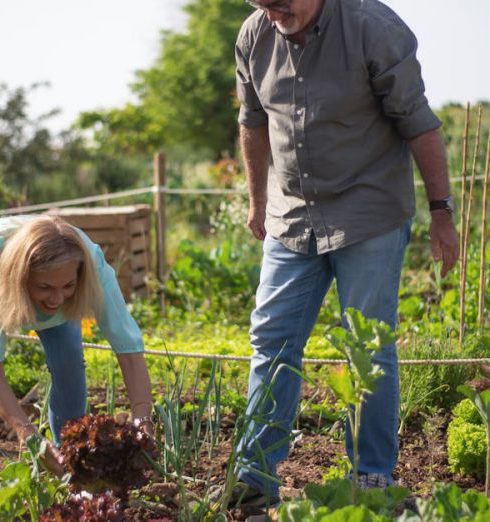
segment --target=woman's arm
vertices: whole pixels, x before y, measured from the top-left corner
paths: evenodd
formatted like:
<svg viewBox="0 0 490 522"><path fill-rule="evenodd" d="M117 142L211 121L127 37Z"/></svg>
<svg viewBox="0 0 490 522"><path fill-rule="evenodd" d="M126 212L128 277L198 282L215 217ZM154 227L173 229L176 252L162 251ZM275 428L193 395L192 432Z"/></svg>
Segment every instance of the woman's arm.
<svg viewBox="0 0 490 522"><path fill-rule="evenodd" d="M142 353L129 353L125 354L117 354L117 358L122 372L130 403L133 420L140 419L142 429L150 435L153 435L153 424L151 421L152 405L151 384L146 364Z"/></svg>
<svg viewBox="0 0 490 522"><path fill-rule="evenodd" d="M7 381L3 363L0 363L0 415L15 431L19 440L23 442L31 435L37 433L37 429L29 420L20 405ZM61 464L61 456L58 450L52 443L48 443L46 453L42 459L43 463L48 470L60 477L64 474L64 470Z"/></svg>
<svg viewBox="0 0 490 522"><path fill-rule="evenodd" d="M0 363L0 415L15 431L20 441L25 441L26 438L37 431L35 427L29 420L19 403L7 381L3 363Z"/></svg>

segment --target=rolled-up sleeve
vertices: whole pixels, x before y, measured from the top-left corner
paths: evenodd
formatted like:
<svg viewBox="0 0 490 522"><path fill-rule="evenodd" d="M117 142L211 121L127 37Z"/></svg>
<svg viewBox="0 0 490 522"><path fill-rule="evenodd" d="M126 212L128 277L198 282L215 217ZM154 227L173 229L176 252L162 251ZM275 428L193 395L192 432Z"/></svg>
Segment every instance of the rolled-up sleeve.
<svg viewBox="0 0 490 522"><path fill-rule="evenodd" d="M416 56L417 46L417 38L402 21L397 19L390 24L385 25L379 33L369 57L369 65L373 92L380 98L383 113L393 121L399 133L404 139L409 140L426 132L440 127L441 123L430 108L425 94L425 88L421 73L421 68Z"/></svg>
<svg viewBox="0 0 490 522"><path fill-rule="evenodd" d="M127 353L142 352L144 348L141 332L135 320L128 311L117 280L114 269L106 262L103 252L98 245L93 244L92 249L96 266L103 292L104 303L96 319L99 327L102 333L109 342L113 350L118 354Z"/></svg>
<svg viewBox="0 0 490 522"><path fill-rule="evenodd" d="M237 97L240 103L240 109L238 119L239 123L247 127L258 127L267 125L268 121L268 117L261 104L250 76L249 63L249 45L243 27L237 39L235 48L236 66L236 85Z"/></svg>

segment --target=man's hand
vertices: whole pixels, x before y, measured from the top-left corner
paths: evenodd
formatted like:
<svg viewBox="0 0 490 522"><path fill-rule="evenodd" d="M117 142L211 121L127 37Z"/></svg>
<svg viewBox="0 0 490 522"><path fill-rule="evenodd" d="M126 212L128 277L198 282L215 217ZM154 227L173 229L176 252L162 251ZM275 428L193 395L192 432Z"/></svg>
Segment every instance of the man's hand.
<svg viewBox="0 0 490 522"><path fill-rule="evenodd" d="M250 206L248 216L247 224L249 228L252 232L255 238L263 241L266 235L265 225L266 207L266 203L254 206Z"/></svg>
<svg viewBox="0 0 490 522"><path fill-rule="evenodd" d="M435 210L431 212L432 220L430 228L430 238L432 254L435 261L442 261L441 277L445 277L448 272L455 266L459 256L459 239L450 213L445 210Z"/></svg>

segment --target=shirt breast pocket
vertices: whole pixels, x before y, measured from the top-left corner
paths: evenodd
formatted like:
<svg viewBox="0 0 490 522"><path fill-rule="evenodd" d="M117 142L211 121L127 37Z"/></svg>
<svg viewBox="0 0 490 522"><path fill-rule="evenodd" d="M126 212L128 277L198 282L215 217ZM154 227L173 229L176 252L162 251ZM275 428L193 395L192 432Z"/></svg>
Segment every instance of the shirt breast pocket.
<svg viewBox="0 0 490 522"><path fill-rule="evenodd" d="M357 118L376 103L370 84L368 74L363 70L330 70L323 73L320 78L316 78L308 94L309 115L312 121L326 121L335 122L347 126L355 125Z"/></svg>

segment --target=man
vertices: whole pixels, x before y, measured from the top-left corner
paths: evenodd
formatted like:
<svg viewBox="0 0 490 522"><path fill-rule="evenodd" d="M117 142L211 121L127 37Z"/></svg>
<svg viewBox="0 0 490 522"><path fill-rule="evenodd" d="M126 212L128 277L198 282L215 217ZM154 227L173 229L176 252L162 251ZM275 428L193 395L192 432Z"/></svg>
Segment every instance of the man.
<svg viewBox="0 0 490 522"><path fill-rule="evenodd" d="M241 144L247 175L249 194L248 225L256 239L264 240L264 256L255 309L252 314L251 340L254 351L250 372L248 412L266 412L264 421L251 424L241 443L243 454L240 465L238 489L243 503L274 505L278 500L277 463L287 457L289 436L299 399L301 378L283 364L300 369L304 347L331 282L336 281L341 308L352 307L395 328L400 271L415 209L411 152L422 174L431 210L430 238L434 259L442 261L442 276L455 265L458 255L458 239L453 223L444 145L438 130L440 123L428 106L416 56L417 40L396 13L376 0L262 0L247 2L257 9L243 24L236 43L237 93L241 105L239 117ZM397 432L399 401L397 357L394 345L386 346L375 358L385 372L363 410L360 446L361 486L383 487L391 483L398 450ZM266 408L258 404L272 380L272 400ZM352 460L351 437L347 433L347 451Z"/></svg>

